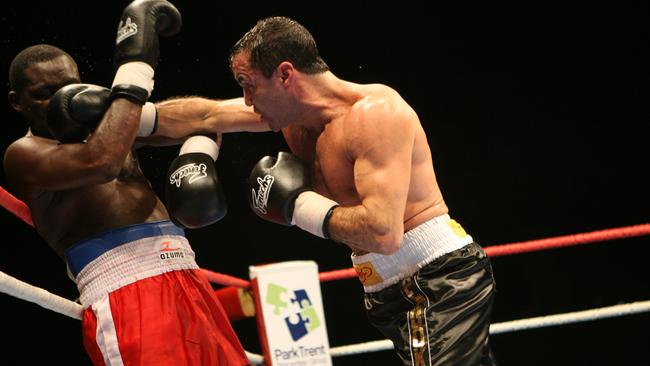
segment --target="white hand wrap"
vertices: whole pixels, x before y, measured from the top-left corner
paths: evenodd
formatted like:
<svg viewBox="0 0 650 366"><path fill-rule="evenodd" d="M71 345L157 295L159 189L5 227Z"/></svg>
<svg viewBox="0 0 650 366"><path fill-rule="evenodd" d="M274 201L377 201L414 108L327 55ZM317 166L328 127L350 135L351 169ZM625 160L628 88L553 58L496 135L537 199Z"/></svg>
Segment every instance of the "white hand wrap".
<svg viewBox="0 0 650 366"><path fill-rule="evenodd" d="M217 143L212 139L206 136L198 135L189 138L185 141L180 150L179 155L190 153L203 153L211 156L214 161L216 161L219 153L219 147Z"/></svg>
<svg viewBox="0 0 650 366"><path fill-rule="evenodd" d="M145 137L149 136L155 132L157 125L157 112L154 103L148 102L143 105L140 120L139 130L137 136L141 137Z"/></svg>
<svg viewBox="0 0 650 366"><path fill-rule="evenodd" d="M292 224L296 225L302 229L312 234L323 238L327 238L323 231L324 222L332 208L339 205L338 203L315 192L311 191L305 191L298 196L295 202L294 210L292 220Z"/></svg>
<svg viewBox="0 0 650 366"><path fill-rule="evenodd" d="M150 96L154 86L154 71L151 66L144 62L128 62L119 67L115 75L112 86L123 84L135 85L148 91L149 96Z"/></svg>

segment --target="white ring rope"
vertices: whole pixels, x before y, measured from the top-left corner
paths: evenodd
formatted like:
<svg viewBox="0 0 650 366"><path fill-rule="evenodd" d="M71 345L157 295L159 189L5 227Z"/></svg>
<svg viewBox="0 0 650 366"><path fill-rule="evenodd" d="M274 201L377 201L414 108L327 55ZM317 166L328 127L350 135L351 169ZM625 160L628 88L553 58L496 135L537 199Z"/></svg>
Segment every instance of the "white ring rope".
<svg viewBox="0 0 650 366"><path fill-rule="evenodd" d="M0 292L31 302L58 313L80 320L82 319L83 307L79 304L22 281L19 280L0 271ZM263 356L245 351L247 356L252 364L259 365L264 362Z"/></svg>
<svg viewBox="0 0 650 366"><path fill-rule="evenodd" d="M0 291L21 299L32 302L45 308L79 320L81 320L83 310L81 305L37 287L33 286L8 275L0 271Z"/></svg>
<svg viewBox="0 0 650 366"><path fill-rule="evenodd" d="M650 312L650 300L636 302L586 310L503 322L491 324L490 329L490 334L498 334L523 330L583 322L646 312ZM82 306L79 304L19 280L0 271L0 291L21 299L32 302L52 311L77 319L82 319ZM393 344L388 339L367 342L330 348L330 353L332 357L351 355L393 349ZM264 362L263 356L245 351L252 364L258 365Z"/></svg>
<svg viewBox="0 0 650 366"><path fill-rule="evenodd" d="M650 311L650 300L616 305L592 309L545 316L541 316L532 318L515 320L492 324L490 327L490 334L498 334L522 330L547 327L610 318L641 313Z"/></svg>
<svg viewBox="0 0 650 366"><path fill-rule="evenodd" d="M491 324L490 329L490 334L498 334L522 330L546 327L567 324L575 323L634 314L650 311L650 300L586 310L524 319L522 319ZM333 357L393 349L393 345L391 341L387 340L374 341L330 348L330 353Z"/></svg>
<svg viewBox="0 0 650 366"><path fill-rule="evenodd" d="M252 365L262 365L264 362L264 357L261 355L245 351L245 353Z"/></svg>

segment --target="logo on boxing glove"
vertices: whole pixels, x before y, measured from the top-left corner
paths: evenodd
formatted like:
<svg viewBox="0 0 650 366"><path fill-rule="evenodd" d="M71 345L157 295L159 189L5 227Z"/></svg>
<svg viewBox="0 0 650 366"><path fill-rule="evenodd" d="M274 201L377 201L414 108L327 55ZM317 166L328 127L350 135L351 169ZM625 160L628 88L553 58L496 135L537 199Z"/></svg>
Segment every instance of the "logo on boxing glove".
<svg viewBox="0 0 650 366"><path fill-rule="evenodd" d="M253 207L258 211L263 214L268 214L266 209L271 186L273 185L275 178L270 175L266 175L262 178L257 176L257 183L259 184L259 188L256 193L254 187L252 190L252 197Z"/></svg>
<svg viewBox="0 0 650 366"><path fill-rule="evenodd" d="M180 187L183 179L189 176L188 183L191 184L200 179L207 177L207 173L206 172L207 166L202 163L198 164L194 163L189 163L181 166L172 173L169 178L170 184Z"/></svg>
<svg viewBox="0 0 650 366"><path fill-rule="evenodd" d="M138 27L137 23L133 22L130 17L126 17L128 18L123 22L121 21L118 27L116 41L116 45L128 38L138 33Z"/></svg>

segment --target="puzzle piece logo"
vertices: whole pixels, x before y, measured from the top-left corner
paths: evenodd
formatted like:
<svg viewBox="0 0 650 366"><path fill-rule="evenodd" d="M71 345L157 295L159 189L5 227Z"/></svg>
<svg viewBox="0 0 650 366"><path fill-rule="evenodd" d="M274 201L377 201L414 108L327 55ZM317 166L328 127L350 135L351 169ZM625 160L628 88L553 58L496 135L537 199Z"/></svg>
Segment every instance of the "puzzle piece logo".
<svg viewBox="0 0 650 366"><path fill-rule="evenodd" d="M273 313L277 316L282 316L293 340L296 341L318 328L321 323L316 311L306 290L302 289L295 290L290 292L287 288L271 283L268 286L266 300L267 304L275 306Z"/></svg>
<svg viewBox="0 0 650 366"><path fill-rule="evenodd" d="M271 283L269 283L267 290L266 302L267 304L275 306L273 313L276 315L280 315L281 309L288 308L288 303L282 299L284 294L286 296L288 293L288 289L278 285Z"/></svg>

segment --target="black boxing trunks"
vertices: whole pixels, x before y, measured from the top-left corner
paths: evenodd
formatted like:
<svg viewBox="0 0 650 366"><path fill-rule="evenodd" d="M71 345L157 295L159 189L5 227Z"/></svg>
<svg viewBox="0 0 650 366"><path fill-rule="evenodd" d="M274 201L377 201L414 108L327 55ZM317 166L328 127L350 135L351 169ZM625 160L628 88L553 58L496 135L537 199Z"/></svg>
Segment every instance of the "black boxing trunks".
<svg viewBox="0 0 650 366"><path fill-rule="evenodd" d="M372 253L351 257L365 291L364 300L368 319L381 333L393 342L396 351L404 365L414 366L429 365L450 365L459 366L496 365L488 341L491 310L496 289L489 259L479 245L465 232L461 226L447 215L442 215L426 222L406 233L400 249L395 254L388 256Z"/></svg>
<svg viewBox="0 0 650 366"><path fill-rule="evenodd" d="M111 230L83 241L66 250L65 255L69 271L74 278L81 295L80 299L83 306L83 335L85 348L95 365L147 365L180 366L215 365L242 366L249 362L213 289L195 262L195 256L182 230L168 221L163 221L129 226Z"/></svg>

